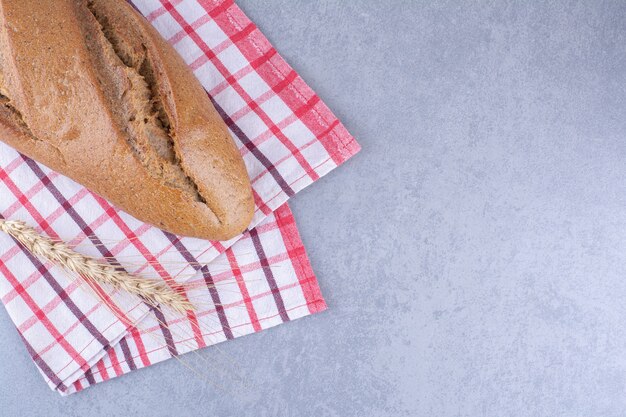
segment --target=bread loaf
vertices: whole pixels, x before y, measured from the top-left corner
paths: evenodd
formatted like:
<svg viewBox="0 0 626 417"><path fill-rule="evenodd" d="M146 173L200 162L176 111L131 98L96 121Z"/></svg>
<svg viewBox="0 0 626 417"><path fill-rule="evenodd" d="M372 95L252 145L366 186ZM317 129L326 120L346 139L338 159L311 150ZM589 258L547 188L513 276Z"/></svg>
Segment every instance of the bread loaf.
<svg viewBox="0 0 626 417"><path fill-rule="evenodd" d="M0 0L0 139L28 156L73 179L139 219L176 234L222 241L233 237L248 227L254 208L249 179L241 157L225 125L201 85L175 50L124 0Z"/></svg>

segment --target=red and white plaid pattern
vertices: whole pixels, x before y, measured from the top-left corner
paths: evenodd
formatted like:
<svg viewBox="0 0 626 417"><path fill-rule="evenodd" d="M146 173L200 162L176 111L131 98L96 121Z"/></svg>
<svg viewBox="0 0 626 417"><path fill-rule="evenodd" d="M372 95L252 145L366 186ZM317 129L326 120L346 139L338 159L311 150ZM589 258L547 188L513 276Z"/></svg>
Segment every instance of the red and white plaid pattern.
<svg viewBox="0 0 626 417"><path fill-rule="evenodd" d="M41 232L77 246L81 252L102 258L131 272L167 281L172 286L186 282L187 295L199 308L184 318L160 309L152 309L128 295L87 286L65 272L29 254L5 234L0 237L0 296L33 358L48 384L62 394L70 394L93 384L202 347L250 333L323 310L325 305L286 200L350 158L360 147L331 112L274 49L257 28L231 0L133 0L133 4L181 54L203 84L238 144L252 180L256 207L253 223L246 233L225 243L173 236L134 219L72 181L0 144L0 213L4 218L25 220ZM93 295L95 290L106 298L106 305Z"/></svg>

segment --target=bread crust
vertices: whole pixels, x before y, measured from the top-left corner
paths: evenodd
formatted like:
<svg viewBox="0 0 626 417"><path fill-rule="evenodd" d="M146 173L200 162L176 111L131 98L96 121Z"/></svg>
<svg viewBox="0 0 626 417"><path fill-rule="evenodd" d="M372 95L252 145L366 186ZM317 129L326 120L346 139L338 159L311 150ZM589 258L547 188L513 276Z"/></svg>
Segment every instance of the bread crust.
<svg viewBox="0 0 626 417"><path fill-rule="evenodd" d="M0 0L0 139L32 158L73 179L139 219L176 234L214 240L229 239L242 232L250 223L254 208L249 179L242 159L226 127L201 85L175 50L125 0Z"/></svg>

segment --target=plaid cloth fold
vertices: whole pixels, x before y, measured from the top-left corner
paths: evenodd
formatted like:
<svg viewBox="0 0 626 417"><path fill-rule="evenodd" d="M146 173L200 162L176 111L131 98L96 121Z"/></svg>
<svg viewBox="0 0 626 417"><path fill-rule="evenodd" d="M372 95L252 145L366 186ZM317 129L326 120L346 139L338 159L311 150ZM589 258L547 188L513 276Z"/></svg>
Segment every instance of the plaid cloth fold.
<svg viewBox="0 0 626 417"><path fill-rule="evenodd" d="M320 99L284 61L257 28L231 0L133 0L133 4L183 56L210 95L236 141L251 176L256 206L253 224L245 234L226 242L212 242L174 236L134 219L72 181L0 144L0 213L4 218L25 220L44 234L72 243L81 252L108 260L132 272L164 280L173 285L184 283L189 297L200 308L184 317L159 309L152 309L127 294L90 287L56 267L32 256L7 235L0 235L0 296L36 365L52 389L66 395L93 384L193 350L260 330L323 310L325 305L286 200L347 160L360 149L357 143ZM102 303L92 292L97 291L107 301Z"/></svg>

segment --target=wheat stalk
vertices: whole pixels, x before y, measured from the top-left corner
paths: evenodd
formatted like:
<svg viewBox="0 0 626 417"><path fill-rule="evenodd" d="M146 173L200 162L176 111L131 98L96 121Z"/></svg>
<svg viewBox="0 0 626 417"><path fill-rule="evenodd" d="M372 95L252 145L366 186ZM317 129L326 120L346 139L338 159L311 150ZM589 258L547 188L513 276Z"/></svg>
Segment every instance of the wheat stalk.
<svg viewBox="0 0 626 417"><path fill-rule="evenodd" d="M80 254L61 242L56 242L49 238L41 235L33 228L21 221L0 219L0 230L12 236L31 252L36 255L43 257L61 266L67 270L77 274L84 279L99 284L106 284L116 289L121 290L140 297L149 304L153 306L164 305L182 314L196 309L182 294L174 291L164 283L132 275L91 257Z"/></svg>

